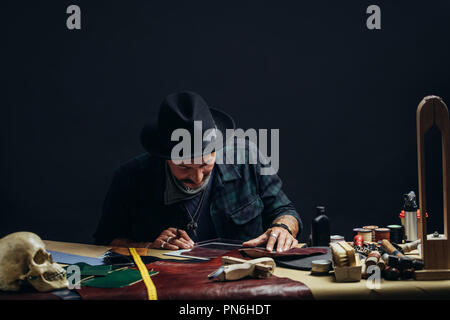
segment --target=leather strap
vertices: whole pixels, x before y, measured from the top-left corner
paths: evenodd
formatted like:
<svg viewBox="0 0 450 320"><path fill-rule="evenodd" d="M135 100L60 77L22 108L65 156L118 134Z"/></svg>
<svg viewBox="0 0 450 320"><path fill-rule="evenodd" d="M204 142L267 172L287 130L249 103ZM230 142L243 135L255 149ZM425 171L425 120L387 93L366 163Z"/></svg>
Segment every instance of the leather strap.
<svg viewBox="0 0 450 320"><path fill-rule="evenodd" d="M142 278L143 281L147 289L148 296L148 300L157 300L157 295L156 288L154 284L149 275L147 268L142 261L140 257L137 253L135 248L129 248L130 253L133 258L133 259L141 274Z"/></svg>

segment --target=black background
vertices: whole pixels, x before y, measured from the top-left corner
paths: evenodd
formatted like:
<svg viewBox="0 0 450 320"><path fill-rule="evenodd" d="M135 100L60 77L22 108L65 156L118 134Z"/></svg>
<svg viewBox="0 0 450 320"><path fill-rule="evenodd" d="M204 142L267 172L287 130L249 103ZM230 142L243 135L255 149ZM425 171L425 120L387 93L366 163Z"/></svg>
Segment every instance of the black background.
<svg viewBox="0 0 450 320"><path fill-rule="evenodd" d="M174 1L26 1L2 2L2 27L3 77L7 84L1 102L0 237L15 231L33 231L45 239L89 243L101 213L101 206L114 170L122 163L143 152L138 136L147 119L155 115L161 101L168 93L187 89L200 93L209 104L231 114L240 128L280 128L280 175L284 182L284 190L296 206L304 221L305 229L302 239L307 239L314 206L324 205L332 222L332 233L345 235L349 241L353 228L370 224L382 226L399 222L403 193L417 190L416 107L423 97L430 94L440 95L448 104L450 100L450 5L448 1ZM431 229L437 229L442 220L442 201L439 134L428 139L429 207ZM81 6L82 30L66 29L66 9L71 3ZM371 3L381 6L381 30L368 30L366 9Z"/></svg>

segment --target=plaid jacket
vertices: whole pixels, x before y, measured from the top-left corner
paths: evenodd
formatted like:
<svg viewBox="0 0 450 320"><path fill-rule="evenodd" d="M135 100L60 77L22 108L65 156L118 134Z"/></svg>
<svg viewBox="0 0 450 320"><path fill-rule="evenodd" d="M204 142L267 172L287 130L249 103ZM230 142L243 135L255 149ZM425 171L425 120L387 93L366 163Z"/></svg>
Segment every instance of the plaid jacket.
<svg viewBox="0 0 450 320"><path fill-rule="evenodd" d="M219 235L225 238L230 235L242 240L247 240L258 236L262 234L274 220L284 215L290 215L296 218L299 224L300 235L302 228L302 221L294 206L282 190L282 180L276 175L260 175L260 165L238 164L216 164L218 174L216 174L216 182L213 186L212 193L212 197L210 210L212 219Z"/></svg>
<svg viewBox="0 0 450 320"><path fill-rule="evenodd" d="M164 160L145 154L124 164L117 170L103 205L103 214L94 236L97 244L106 244L115 238L124 237L139 241L152 241L165 229L169 227L179 227L173 219L177 214L177 207L170 205L164 205L163 195L165 180ZM282 183L277 175L260 175L261 164L246 164L215 164L215 173L212 181L211 197L209 203L209 210L216 233L220 238L235 239L245 241L261 235L274 220L283 215L290 215L296 218L299 224L300 234L302 229L302 222L293 205L281 189Z"/></svg>

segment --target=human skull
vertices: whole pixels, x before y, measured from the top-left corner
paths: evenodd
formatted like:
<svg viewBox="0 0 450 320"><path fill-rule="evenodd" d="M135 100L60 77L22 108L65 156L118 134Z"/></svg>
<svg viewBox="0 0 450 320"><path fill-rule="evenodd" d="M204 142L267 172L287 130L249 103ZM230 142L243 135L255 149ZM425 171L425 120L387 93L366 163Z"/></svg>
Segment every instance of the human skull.
<svg viewBox="0 0 450 320"><path fill-rule="evenodd" d="M66 288L68 283L64 269L56 263L54 263L50 254L45 250L45 246L40 237L33 233L29 232L17 232L8 235L0 239L0 290L9 291L19 291L22 284L27 281L37 290L41 292L46 292L59 289Z"/></svg>

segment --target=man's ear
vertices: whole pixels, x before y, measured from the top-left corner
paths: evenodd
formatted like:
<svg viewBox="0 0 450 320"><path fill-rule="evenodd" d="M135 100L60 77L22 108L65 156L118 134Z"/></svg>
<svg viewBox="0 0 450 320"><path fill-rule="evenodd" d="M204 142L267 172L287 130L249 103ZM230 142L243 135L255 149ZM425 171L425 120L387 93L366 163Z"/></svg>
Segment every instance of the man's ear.
<svg viewBox="0 0 450 320"><path fill-rule="evenodd" d="M216 153L215 151L207 155L204 155L203 158L203 162L209 164L207 165L212 164L214 164L216 160Z"/></svg>

